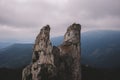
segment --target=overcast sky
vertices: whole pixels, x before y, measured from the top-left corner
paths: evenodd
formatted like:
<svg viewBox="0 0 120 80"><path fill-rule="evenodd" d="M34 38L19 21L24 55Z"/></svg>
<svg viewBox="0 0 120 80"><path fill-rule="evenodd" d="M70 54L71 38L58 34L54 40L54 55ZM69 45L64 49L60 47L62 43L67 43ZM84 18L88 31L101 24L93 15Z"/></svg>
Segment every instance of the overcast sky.
<svg viewBox="0 0 120 80"><path fill-rule="evenodd" d="M17 42L29 42L34 41L35 38L39 32L41 27L47 24L49 24L51 28L51 37L59 36L64 34L68 26L75 22L78 23L80 23L82 26L82 32L92 30L120 30L120 0L0 0L0 42L14 41Z"/></svg>

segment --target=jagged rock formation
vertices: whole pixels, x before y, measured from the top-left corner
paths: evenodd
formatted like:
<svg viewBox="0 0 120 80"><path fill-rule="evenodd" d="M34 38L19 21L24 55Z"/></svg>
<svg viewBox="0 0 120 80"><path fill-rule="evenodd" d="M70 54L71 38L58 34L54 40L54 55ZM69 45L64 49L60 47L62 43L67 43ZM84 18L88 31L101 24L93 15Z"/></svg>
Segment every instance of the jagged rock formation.
<svg viewBox="0 0 120 80"><path fill-rule="evenodd" d="M80 35L81 25L79 24L75 24L75 23L68 27L67 31L64 36L64 40L63 42L60 46L56 47L57 46L52 46L51 42L49 37L50 29L49 25L43 27L40 32L36 38L34 46L32 60L31 64L24 68L22 75L22 80L81 80L81 76L80 61Z"/></svg>

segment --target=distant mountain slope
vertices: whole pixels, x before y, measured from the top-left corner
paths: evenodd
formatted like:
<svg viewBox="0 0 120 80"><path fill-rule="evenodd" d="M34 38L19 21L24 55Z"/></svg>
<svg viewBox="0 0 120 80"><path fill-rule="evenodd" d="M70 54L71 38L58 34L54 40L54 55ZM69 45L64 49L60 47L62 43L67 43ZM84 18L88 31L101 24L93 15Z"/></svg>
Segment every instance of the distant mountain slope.
<svg viewBox="0 0 120 80"><path fill-rule="evenodd" d="M52 38L51 37L52 45L56 45L57 46L63 42L63 36L61 36Z"/></svg>
<svg viewBox="0 0 120 80"><path fill-rule="evenodd" d="M120 31L111 31L103 30L105 31L101 30L103 31L93 31L87 32L82 34L82 56L81 54L82 58L82 63L92 66L93 67L106 68L110 67L109 68L119 67L120 69L120 61L119 63L120 59Z"/></svg>
<svg viewBox="0 0 120 80"><path fill-rule="evenodd" d="M101 30L97 31L91 31L82 33L81 38L81 56L81 60L82 64L83 64L94 67L99 68L120 68L120 37L120 31L106 31ZM30 63L32 54L32 49L33 45L31 44L15 44L13 45L8 47L1 51L0 52L0 67L4 67L17 68L21 67ZM62 42L63 38L63 36L59 36L61 37L52 38L52 44L54 45L58 45Z"/></svg>
<svg viewBox="0 0 120 80"><path fill-rule="evenodd" d="M0 54L0 67L15 68L23 67L23 66L28 64L30 61L32 57L32 44L15 44L10 46L6 48L4 49L6 50L1 51Z"/></svg>
<svg viewBox="0 0 120 80"><path fill-rule="evenodd" d="M0 49L2 49L11 45L12 45L12 43L2 42L0 42Z"/></svg>

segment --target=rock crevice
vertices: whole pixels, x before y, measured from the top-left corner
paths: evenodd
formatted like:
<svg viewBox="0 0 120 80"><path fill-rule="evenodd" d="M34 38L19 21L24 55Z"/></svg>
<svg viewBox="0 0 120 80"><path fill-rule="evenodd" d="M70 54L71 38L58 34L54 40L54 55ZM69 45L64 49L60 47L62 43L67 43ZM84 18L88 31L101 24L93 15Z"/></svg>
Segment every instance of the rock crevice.
<svg viewBox="0 0 120 80"><path fill-rule="evenodd" d="M50 39L50 29L49 25L44 26L41 30L37 37L36 38L33 50L32 60L31 64L24 68L23 71L22 76L22 80L81 80L81 74L80 57L80 35L81 25L79 24L75 24L75 23L68 27L67 31L64 36L64 40L62 44L56 47L57 46L52 46Z"/></svg>

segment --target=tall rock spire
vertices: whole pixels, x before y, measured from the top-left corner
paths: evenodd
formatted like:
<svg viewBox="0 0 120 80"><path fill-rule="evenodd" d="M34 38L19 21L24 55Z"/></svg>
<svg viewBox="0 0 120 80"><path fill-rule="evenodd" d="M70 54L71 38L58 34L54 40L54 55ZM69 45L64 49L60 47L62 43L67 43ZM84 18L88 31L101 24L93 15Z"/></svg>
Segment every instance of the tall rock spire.
<svg viewBox="0 0 120 80"><path fill-rule="evenodd" d="M64 36L64 40L62 44L61 45L57 47L52 45L49 38L50 33L50 29L49 25L43 27L40 32L36 38L34 46L33 51L32 61L30 65L29 65L25 68L24 69L22 75L22 80L81 80L81 76L80 59L80 32L81 28L80 24L75 24L75 23L68 27L67 31Z"/></svg>
<svg viewBox="0 0 120 80"><path fill-rule="evenodd" d="M32 72L31 70L32 75L32 79L35 80L41 80L43 78L42 73L41 73L43 68L47 68L50 67L48 66L54 67L54 57L52 53L52 47L49 37L50 32L50 28L48 24L47 26L44 26L41 30L37 37L36 38L36 39L33 51L33 55L32 62L33 60L32 68ZM43 65L45 67L42 68ZM48 73L44 74L45 75L48 75L46 74ZM48 76L44 76L46 77Z"/></svg>
<svg viewBox="0 0 120 80"><path fill-rule="evenodd" d="M64 65L65 69L66 70L63 70L67 72L61 73L65 75L61 75L65 77L66 75L66 79L65 80L69 79L70 80L81 80L81 76L80 61L80 35L81 25L79 24L75 24L76 23L72 24L72 25L68 27L67 31L64 36L64 42L59 46L60 52L60 56L64 58L62 58L63 62L60 62L66 65Z"/></svg>

